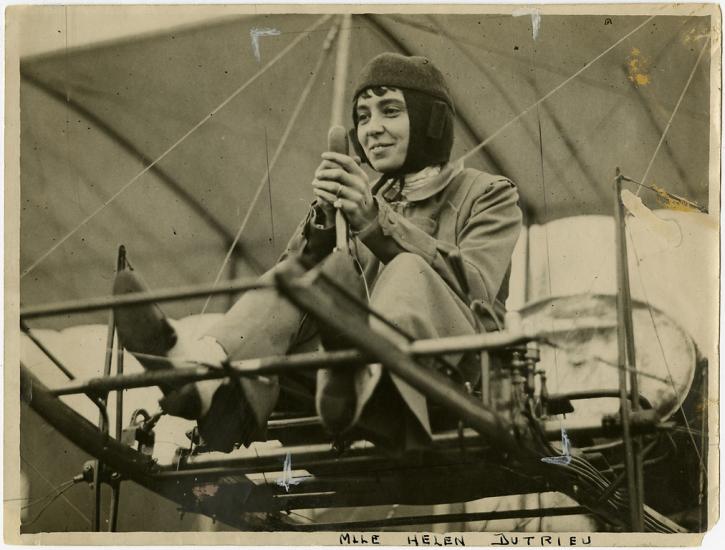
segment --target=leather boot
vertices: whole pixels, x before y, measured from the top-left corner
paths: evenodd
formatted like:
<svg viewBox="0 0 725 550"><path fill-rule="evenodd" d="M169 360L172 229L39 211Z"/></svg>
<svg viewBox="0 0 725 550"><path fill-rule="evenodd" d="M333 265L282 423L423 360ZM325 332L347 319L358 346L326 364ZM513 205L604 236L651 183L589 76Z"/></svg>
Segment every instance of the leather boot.
<svg viewBox="0 0 725 550"><path fill-rule="evenodd" d="M114 308L115 323L120 343L127 351L167 358L178 341L177 332L156 303L150 303ZM169 414L193 420L200 416L202 404L196 384L175 385L165 384L159 386L164 396L160 402L162 409ZM117 273L113 287L113 295L119 295L138 292L144 292L148 290L132 270L124 270ZM173 368L171 362L161 359L157 360L147 357L137 357L143 368L153 370Z"/></svg>

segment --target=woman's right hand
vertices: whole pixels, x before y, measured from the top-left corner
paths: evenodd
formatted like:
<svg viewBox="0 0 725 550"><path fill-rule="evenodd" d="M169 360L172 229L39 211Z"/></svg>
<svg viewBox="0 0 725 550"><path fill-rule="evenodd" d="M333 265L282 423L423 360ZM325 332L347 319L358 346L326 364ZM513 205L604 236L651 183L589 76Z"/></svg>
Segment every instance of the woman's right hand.
<svg viewBox="0 0 725 550"><path fill-rule="evenodd" d="M327 160L323 160L315 171L315 178L312 182L313 190L316 200L316 204L320 207L325 216L325 220L315 220L315 224L327 226L334 224L336 213L336 209L333 204L329 199L329 194L325 193L318 178L319 173L323 170L333 168L337 168L337 164Z"/></svg>

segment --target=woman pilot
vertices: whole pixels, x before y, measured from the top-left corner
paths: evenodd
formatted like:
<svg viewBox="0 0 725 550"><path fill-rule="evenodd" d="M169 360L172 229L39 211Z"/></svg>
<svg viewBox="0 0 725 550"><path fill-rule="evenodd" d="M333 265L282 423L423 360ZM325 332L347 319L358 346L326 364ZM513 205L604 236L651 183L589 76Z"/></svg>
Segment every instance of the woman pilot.
<svg viewBox="0 0 725 550"><path fill-rule="evenodd" d="M357 156L325 151L311 183L316 202L292 238L280 262L261 278L272 283L275 271L300 258L307 267L323 261L335 246L335 207L343 211L354 236L352 247L370 292L370 306L415 339L464 335L492 329L503 310L511 256L520 231L522 217L514 184L506 178L471 169L449 160L453 143L454 106L442 73L427 58L384 53L372 59L362 70L352 98L353 129L350 133ZM239 360L293 352L309 323L306 315L273 289L247 292L202 338L188 338L153 305L116 309L119 338L128 351L206 361ZM324 425L332 434L358 434L385 447L403 450L430 442L431 424L425 396L375 363L351 369L317 371L315 405ZM266 439L266 423L280 396L278 377L241 377L236 380L210 380L163 389L162 408L169 413L196 420L207 447L228 452L238 445ZM120 293L144 290L131 271L119 272L113 292ZM477 383L480 369L457 354L446 359L457 364L466 382ZM401 337L387 326L371 322L375 330L392 339ZM382 176L372 185L360 163L366 163ZM143 360L145 368L168 368L169 364ZM473 311L487 312L482 318Z"/></svg>

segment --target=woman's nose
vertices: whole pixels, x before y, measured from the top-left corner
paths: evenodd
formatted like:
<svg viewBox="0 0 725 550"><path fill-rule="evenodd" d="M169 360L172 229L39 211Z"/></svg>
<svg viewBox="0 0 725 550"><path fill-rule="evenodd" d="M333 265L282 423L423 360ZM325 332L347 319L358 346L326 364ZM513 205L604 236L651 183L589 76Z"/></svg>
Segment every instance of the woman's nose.
<svg viewBox="0 0 725 550"><path fill-rule="evenodd" d="M366 126L366 132L370 135L376 135L381 133L384 131L384 127L382 118L377 116L373 115Z"/></svg>

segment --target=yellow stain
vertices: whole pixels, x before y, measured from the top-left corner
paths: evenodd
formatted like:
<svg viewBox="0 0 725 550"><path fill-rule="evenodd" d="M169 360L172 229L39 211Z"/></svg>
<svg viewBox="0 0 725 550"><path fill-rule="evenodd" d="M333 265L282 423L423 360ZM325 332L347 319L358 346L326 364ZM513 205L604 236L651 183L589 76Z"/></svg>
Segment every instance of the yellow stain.
<svg viewBox="0 0 725 550"><path fill-rule="evenodd" d="M697 210L686 203L667 194L664 189L657 187L656 185L652 185L653 188L657 193L659 197L659 202L666 208L674 211L687 212L697 212Z"/></svg>
<svg viewBox="0 0 725 550"><path fill-rule="evenodd" d="M630 54L627 58L626 63L628 74L627 78L638 87L647 85L651 83L651 79L648 72L649 60L641 55L641 52L639 48L632 48Z"/></svg>
<svg viewBox="0 0 725 550"><path fill-rule="evenodd" d="M648 74L644 74L640 73L640 74L635 75L635 83L639 86L641 86L646 85L650 83L650 78Z"/></svg>

